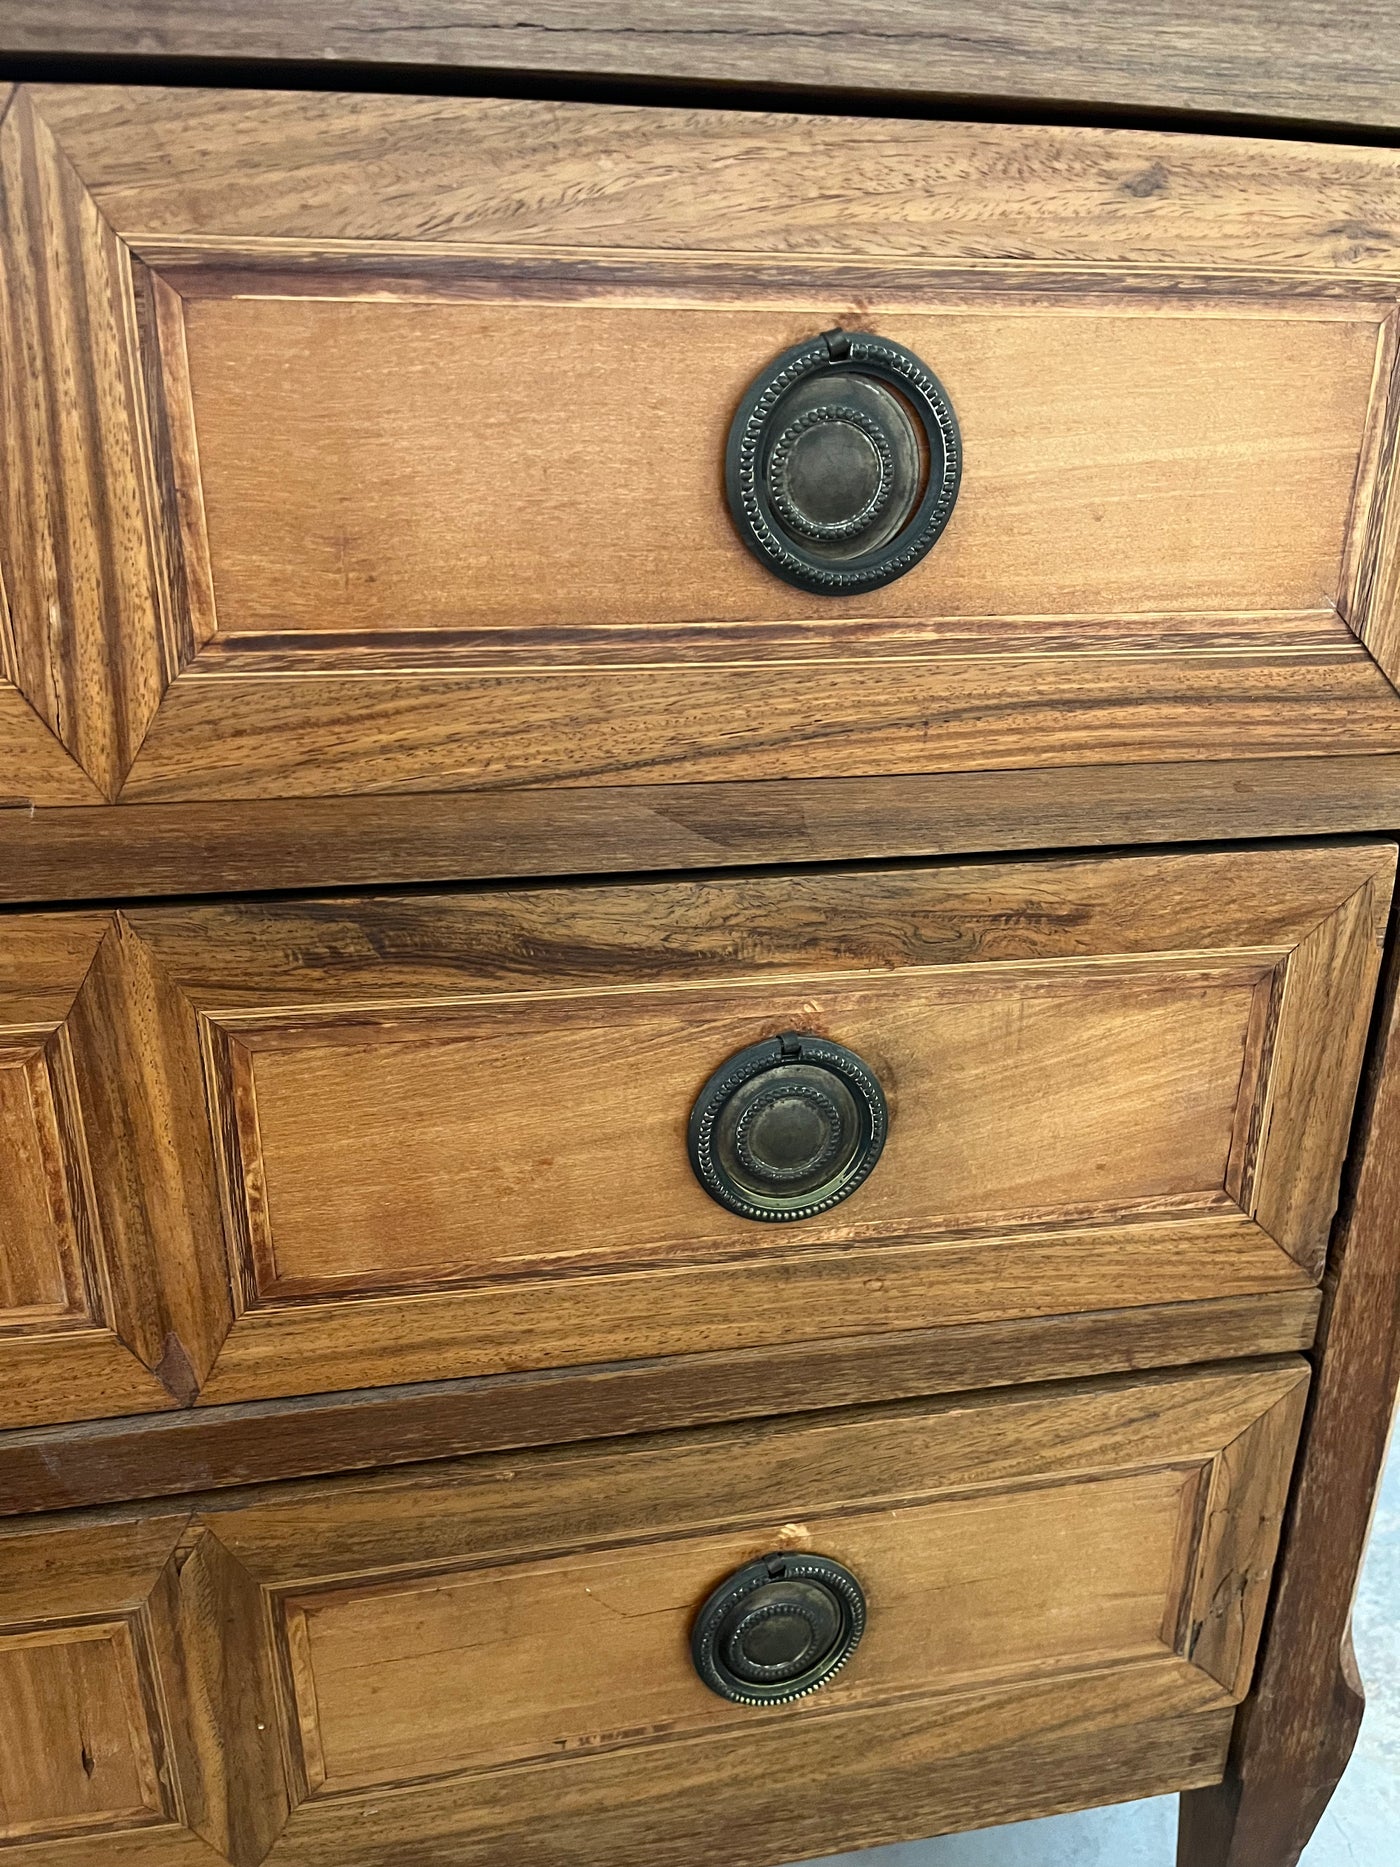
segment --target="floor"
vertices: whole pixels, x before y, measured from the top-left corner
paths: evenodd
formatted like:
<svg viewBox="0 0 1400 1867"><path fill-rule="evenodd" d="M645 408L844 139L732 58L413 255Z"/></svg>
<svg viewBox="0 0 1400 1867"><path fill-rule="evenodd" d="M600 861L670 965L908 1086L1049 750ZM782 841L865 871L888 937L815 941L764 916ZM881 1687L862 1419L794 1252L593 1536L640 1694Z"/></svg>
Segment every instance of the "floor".
<svg viewBox="0 0 1400 1867"><path fill-rule="evenodd" d="M1398 1433L1380 1502L1355 1616L1355 1642L1368 1693L1368 1712L1350 1768L1303 1859L1302 1867L1383 1867L1400 1859L1400 1437ZM1174 1867L1176 1799L1159 1799L946 1838L829 1857L804 1867Z"/></svg>

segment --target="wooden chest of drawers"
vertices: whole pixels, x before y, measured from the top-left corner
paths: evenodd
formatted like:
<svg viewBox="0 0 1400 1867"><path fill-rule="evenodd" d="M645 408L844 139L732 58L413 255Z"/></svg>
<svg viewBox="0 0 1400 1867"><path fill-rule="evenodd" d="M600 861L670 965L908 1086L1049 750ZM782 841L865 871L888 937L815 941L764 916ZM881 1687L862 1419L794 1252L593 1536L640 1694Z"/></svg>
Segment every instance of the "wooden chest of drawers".
<svg viewBox="0 0 1400 1867"><path fill-rule="evenodd" d="M1291 1867L1345 1761L1361 1710L1345 1649L1348 1605L1396 1375L1400 1120L1391 906L1400 823L1399 156L1389 150L1133 130L758 108L759 99L420 94L210 86L208 70L25 70L0 106L0 1529L0 1839L21 1863L747 1867L1141 1795L1184 1790L1181 1867Z"/></svg>

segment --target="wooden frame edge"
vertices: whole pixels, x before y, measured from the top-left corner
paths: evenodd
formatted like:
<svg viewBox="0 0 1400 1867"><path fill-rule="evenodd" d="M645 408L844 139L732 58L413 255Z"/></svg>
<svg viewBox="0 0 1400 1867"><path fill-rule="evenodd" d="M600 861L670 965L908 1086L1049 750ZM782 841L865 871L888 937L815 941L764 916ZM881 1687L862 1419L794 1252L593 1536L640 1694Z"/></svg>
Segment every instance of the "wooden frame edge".
<svg viewBox="0 0 1400 1867"><path fill-rule="evenodd" d="M860 1337L814 1345L712 1352L525 1375L457 1379L292 1399L242 1403L0 1433L0 1516L91 1506L541 1445L992 1387L1298 1352L1311 1344L1320 1298L1310 1289L1197 1303Z"/></svg>
<svg viewBox="0 0 1400 1867"><path fill-rule="evenodd" d="M1238 1719L1224 1782L1182 1798L1178 1867L1295 1867L1349 1760L1364 1710L1364 1694L1351 1649L1350 1620L1356 1577L1364 1554L1376 1490L1385 1457L1400 1369L1400 955L1392 939L1352 1147L1352 1169L1333 1242L1314 1361L1315 1373L1269 1615L1253 1688Z"/></svg>
<svg viewBox="0 0 1400 1867"><path fill-rule="evenodd" d="M243 801L231 803L0 809L0 905L280 890L618 874L1036 851L1394 832L1400 821L1400 753L1353 756L1091 766L887 777L727 782Z"/></svg>

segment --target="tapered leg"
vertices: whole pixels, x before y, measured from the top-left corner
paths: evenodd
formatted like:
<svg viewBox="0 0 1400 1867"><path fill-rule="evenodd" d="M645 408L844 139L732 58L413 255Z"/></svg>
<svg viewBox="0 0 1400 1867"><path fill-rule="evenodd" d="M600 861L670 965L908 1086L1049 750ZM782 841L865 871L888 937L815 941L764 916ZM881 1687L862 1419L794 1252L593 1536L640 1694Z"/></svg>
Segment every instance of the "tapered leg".
<svg viewBox="0 0 1400 1867"><path fill-rule="evenodd" d="M1343 1644L1330 1692L1314 1683L1307 1708L1272 1707L1261 1697L1256 1710L1243 1716L1229 1775L1220 1786L1192 1792L1181 1798L1177 1867L1295 1867L1347 1765L1361 1721L1365 1702L1346 1639Z"/></svg>
<svg viewBox="0 0 1400 1867"><path fill-rule="evenodd" d="M1182 1796L1177 1867L1295 1867L1341 1776L1355 1743L1365 1703L1350 1641L1351 1605L1388 1438L1400 1364L1400 972L1392 938L1375 1049L1359 1108L1353 1160L1329 1260L1313 1390L1271 1607L1253 1690L1238 1719L1225 1782Z"/></svg>

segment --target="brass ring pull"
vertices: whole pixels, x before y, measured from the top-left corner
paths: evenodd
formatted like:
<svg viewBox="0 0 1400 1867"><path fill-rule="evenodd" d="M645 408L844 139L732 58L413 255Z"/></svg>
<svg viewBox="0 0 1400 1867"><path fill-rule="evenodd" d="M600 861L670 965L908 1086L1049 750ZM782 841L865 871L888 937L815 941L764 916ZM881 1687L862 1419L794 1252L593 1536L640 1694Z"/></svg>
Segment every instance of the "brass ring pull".
<svg viewBox="0 0 1400 1867"><path fill-rule="evenodd" d="M688 1137L691 1162L700 1183L717 1202L746 1218L770 1221L794 1221L816 1216L848 1197L865 1181L880 1157L888 1127L887 1105L879 1082L862 1060L847 1048L811 1034L791 1033L739 1051L708 1080L692 1110Z"/></svg>
<svg viewBox="0 0 1400 1867"><path fill-rule="evenodd" d="M869 333L832 331L786 351L750 386L732 422L726 458L726 487L731 514L745 544L770 570L796 586L830 596L857 594L901 578L922 560L945 528L958 495L962 454L959 427L945 390L925 364L904 347Z"/></svg>
<svg viewBox="0 0 1400 1867"><path fill-rule="evenodd" d="M734 1702L757 1705L779 1704L804 1697L828 1683L850 1658L864 1633L867 1611L863 1589L852 1572L831 1558L795 1552L775 1552L738 1570L717 1587L702 1606L692 1629L692 1659L701 1680L717 1694Z"/></svg>

